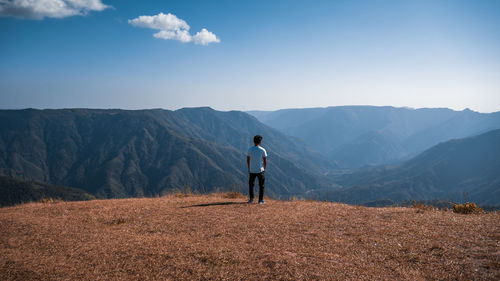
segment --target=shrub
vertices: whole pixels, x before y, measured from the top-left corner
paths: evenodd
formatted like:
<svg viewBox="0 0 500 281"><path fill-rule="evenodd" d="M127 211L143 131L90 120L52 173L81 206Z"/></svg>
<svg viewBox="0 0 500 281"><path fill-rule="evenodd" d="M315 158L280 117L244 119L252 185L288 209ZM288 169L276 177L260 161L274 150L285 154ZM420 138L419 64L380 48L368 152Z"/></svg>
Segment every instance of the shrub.
<svg viewBox="0 0 500 281"><path fill-rule="evenodd" d="M293 197L289 198L289 201L303 201L303 198L298 196L291 196Z"/></svg>
<svg viewBox="0 0 500 281"><path fill-rule="evenodd" d="M420 202L414 201L413 206L413 208L417 209L417 213L423 213L425 211L435 210L436 208L434 206L425 204L422 202Z"/></svg>
<svg viewBox="0 0 500 281"><path fill-rule="evenodd" d="M176 190L174 194L175 197L180 198L188 197L195 194L191 188L191 187L186 185L181 188Z"/></svg>
<svg viewBox="0 0 500 281"><path fill-rule="evenodd" d="M235 199L236 198L244 198L247 197L242 194L242 193L235 191L229 191L231 192L227 192L222 196L225 198Z"/></svg>
<svg viewBox="0 0 500 281"><path fill-rule="evenodd" d="M47 198L43 198L39 200L40 203L49 204L53 204L62 202L62 200L61 199Z"/></svg>
<svg viewBox="0 0 500 281"><path fill-rule="evenodd" d="M179 192L175 192L174 195L176 198L181 198L188 197L192 194L185 193L178 191Z"/></svg>
<svg viewBox="0 0 500 281"><path fill-rule="evenodd" d="M467 214L476 213L480 213L484 211L476 204L472 202L472 203L466 202L468 203L462 204L455 204L453 207L453 211L456 213Z"/></svg>

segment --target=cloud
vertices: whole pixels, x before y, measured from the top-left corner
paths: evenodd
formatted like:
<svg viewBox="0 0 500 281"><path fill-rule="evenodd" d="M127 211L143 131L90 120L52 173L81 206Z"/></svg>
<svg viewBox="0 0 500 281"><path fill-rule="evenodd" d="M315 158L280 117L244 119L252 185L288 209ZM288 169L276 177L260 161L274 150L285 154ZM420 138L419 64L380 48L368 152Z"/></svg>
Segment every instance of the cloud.
<svg viewBox="0 0 500 281"><path fill-rule="evenodd" d="M148 28L160 30L178 30L182 29L189 30L190 26L183 20L178 18L174 15L170 13L166 14L161 13L154 16L140 16L136 18L128 21L129 23L135 26Z"/></svg>
<svg viewBox="0 0 500 281"><path fill-rule="evenodd" d="M162 30L152 36L156 37L154 38L159 38L167 40L171 39L180 41L184 43L190 42L193 40L191 35L190 34L187 30L173 30L175 31L167 30Z"/></svg>
<svg viewBox="0 0 500 281"><path fill-rule="evenodd" d="M190 26L183 20L178 18L174 15L169 13L167 14L160 13L160 14L153 16L140 16L134 19L128 21L131 25L139 27L161 30L153 35L155 38L159 38L167 40L177 40L183 42L192 42L192 37L189 32Z"/></svg>
<svg viewBox="0 0 500 281"><path fill-rule="evenodd" d="M177 40L186 43L194 41L195 44L206 45L210 43L219 43L220 39L213 33L204 28L193 36L189 32L190 27L185 21L170 13L167 14L162 13L152 16L140 16L134 19L128 20L129 23L134 26L153 29L160 31L152 35L156 38L159 38L167 40Z"/></svg>
<svg viewBox="0 0 500 281"><path fill-rule="evenodd" d="M196 33L193 37L195 44L208 45L208 44L213 42L215 43L219 43L220 41L221 40L217 38L215 34L211 32L204 28L200 31L201 32Z"/></svg>
<svg viewBox="0 0 500 281"><path fill-rule="evenodd" d="M101 0L0 0L0 16L11 16L26 19L42 19L46 17L49 18L61 18L78 15L84 15L91 11L100 11L112 7L102 3Z"/></svg>

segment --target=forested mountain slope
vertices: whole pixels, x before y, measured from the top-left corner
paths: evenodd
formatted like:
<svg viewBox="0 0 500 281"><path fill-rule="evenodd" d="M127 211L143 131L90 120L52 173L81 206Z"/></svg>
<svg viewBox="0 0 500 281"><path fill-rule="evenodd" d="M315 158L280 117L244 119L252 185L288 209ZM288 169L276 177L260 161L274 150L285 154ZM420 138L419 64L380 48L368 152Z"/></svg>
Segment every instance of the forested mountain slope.
<svg viewBox="0 0 500 281"><path fill-rule="evenodd" d="M218 112L209 108L195 108L175 111L161 110L101 110L79 109L43 110L0 110L0 174L27 180L34 180L52 184L77 187L102 198L158 195L177 189L189 189L202 192L210 192L218 189L247 191L246 149L251 145L253 134L264 135L264 145L269 151L268 194L277 197L285 197L302 193L309 189L320 186L325 187L331 185L326 178L318 176L321 171L330 169L331 165L319 154L312 151L300 142L262 124L252 116L241 112Z"/></svg>
<svg viewBox="0 0 500 281"><path fill-rule="evenodd" d="M500 130L494 130L477 136L444 142L427 150L418 156L399 165L373 168L357 171L351 174L339 175L335 176L335 181L344 187L339 190L320 190L310 193L321 198L326 196L330 200L362 204L372 201L388 199L394 202L400 202L406 200L433 200L438 199L456 201L471 201L490 206L500 206Z"/></svg>

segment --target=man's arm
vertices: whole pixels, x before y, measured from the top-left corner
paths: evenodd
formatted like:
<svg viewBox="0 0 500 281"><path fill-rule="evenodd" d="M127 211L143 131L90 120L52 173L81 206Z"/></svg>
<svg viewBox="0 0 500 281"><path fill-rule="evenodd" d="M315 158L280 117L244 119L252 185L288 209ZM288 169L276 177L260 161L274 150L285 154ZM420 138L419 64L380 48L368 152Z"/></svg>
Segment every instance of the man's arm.
<svg viewBox="0 0 500 281"><path fill-rule="evenodd" d="M267 157L263 157L263 164L264 172L266 170L267 162Z"/></svg>
<svg viewBox="0 0 500 281"><path fill-rule="evenodd" d="M250 173L250 156L247 156L247 161L248 173Z"/></svg>

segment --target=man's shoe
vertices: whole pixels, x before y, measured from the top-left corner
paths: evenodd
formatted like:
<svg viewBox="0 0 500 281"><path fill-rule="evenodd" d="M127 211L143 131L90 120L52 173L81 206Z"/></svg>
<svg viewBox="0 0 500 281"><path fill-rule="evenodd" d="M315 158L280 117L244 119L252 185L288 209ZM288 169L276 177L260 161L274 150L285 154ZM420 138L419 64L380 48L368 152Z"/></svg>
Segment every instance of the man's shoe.
<svg viewBox="0 0 500 281"><path fill-rule="evenodd" d="M260 200L259 199L258 204L264 204L265 203L264 200Z"/></svg>
<svg viewBox="0 0 500 281"><path fill-rule="evenodd" d="M248 203L253 203L254 201L254 199L252 198L250 199L249 199Z"/></svg>

